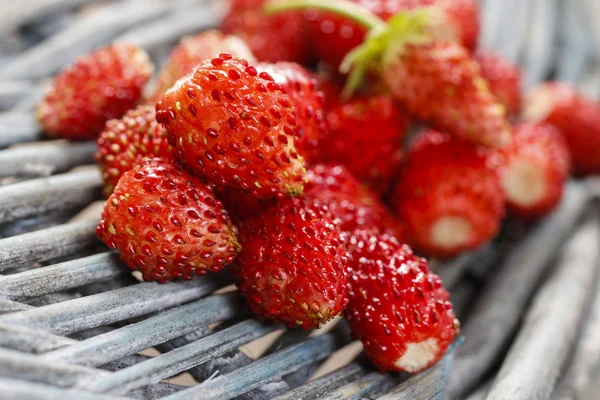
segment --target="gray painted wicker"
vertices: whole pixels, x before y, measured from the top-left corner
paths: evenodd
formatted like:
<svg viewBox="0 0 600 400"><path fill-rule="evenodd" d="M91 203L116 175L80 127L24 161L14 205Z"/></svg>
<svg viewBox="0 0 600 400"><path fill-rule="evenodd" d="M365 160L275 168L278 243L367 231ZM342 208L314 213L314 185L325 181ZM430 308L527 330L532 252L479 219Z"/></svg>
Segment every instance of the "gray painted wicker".
<svg viewBox="0 0 600 400"><path fill-rule="evenodd" d="M0 3L0 169L0 399L232 399L463 399L581 399L600 368L600 318L599 269L600 219L597 208L600 185L597 179L570 182L562 204L555 213L529 229L509 220L496 241L436 268L452 292L456 309L463 321L462 337L437 366L414 376L383 374L374 371L362 357L346 356L346 361L322 373L325 361L354 347L347 326L343 321L311 334L257 321L247 315L236 291L222 290L232 283L227 271L186 282L161 285L139 282L95 239L94 228L98 219L100 177L92 162L94 144L45 140L32 114L49 76L78 55L114 39L133 41L148 50L157 63L163 60L178 37L213 26L222 14L222 2L205 0L107 0L96 13L81 13L93 0L20 0ZM496 49L525 67L524 87L549 78L574 82L590 96L600 98L600 3L596 0L486 0L482 2L482 47ZM242 346L278 332L258 358ZM169 378L185 372L191 387L169 382ZM142 351L151 347L161 352L152 357Z"/></svg>

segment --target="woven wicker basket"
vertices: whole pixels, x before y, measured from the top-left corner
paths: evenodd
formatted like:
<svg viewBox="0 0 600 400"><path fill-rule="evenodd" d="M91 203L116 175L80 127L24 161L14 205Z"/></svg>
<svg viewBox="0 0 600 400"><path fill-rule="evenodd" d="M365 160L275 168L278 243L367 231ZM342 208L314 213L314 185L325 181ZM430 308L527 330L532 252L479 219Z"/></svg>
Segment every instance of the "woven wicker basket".
<svg viewBox="0 0 600 400"><path fill-rule="evenodd" d="M121 266L116 255L99 245L94 233L102 203L99 199L100 174L91 164L96 145L44 139L33 112L49 76L79 55L114 39L126 39L146 49L158 63L164 60L171 46L183 35L209 28L222 16L222 2L203 0L132 0L110 1L74 0L3 0L0 5L0 274L0 399L232 399L463 399L583 399L587 391L595 400L599 395L590 388L600 367L600 263L600 219L597 201L600 185L597 179L569 182L561 207L548 218L529 228L508 220L500 236L492 243L443 265L432 263L453 294L453 301L463 324L461 338L437 366L414 376L379 374L362 357L342 320L313 333L286 329L249 318L234 291L226 290L232 281L226 272L174 284L141 283ZM573 82L590 97L600 97L600 0L486 0L482 2L482 47L495 49L524 66L524 84L528 87L548 78Z"/></svg>

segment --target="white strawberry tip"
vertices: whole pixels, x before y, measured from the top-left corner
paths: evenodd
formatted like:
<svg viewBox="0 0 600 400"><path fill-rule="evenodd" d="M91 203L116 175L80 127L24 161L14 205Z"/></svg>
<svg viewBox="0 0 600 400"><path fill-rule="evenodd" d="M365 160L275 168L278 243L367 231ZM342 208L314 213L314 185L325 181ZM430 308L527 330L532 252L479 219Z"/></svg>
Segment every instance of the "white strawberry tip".
<svg viewBox="0 0 600 400"><path fill-rule="evenodd" d="M447 250L452 250L460 247L466 244L470 241L473 231L473 227L470 221L463 217L450 215L438 218L431 228L431 242L438 247Z"/></svg>
<svg viewBox="0 0 600 400"><path fill-rule="evenodd" d="M543 199L545 195L547 187L547 183L543 173L538 166L528 159L521 157L517 157L510 160L503 173L502 180L502 184L505 195L508 200L513 203L525 207L534 205Z"/></svg>
<svg viewBox="0 0 600 400"><path fill-rule="evenodd" d="M545 87L539 87L534 89L526 96L523 108L522 117L524 121L538 122L543 121L552 111L554 107L554 101L553 97Z"/></svg>
<svg viewBox="0 0 600 400"><path fill-rule="evenodd" d="M406 346L406 350L402 356L396 360L395 365L398 369L411 373L415 373L420 371L432 364L436 359L440 350L437 339L430 338L423 341L414 343L408 343Z"/></svg>

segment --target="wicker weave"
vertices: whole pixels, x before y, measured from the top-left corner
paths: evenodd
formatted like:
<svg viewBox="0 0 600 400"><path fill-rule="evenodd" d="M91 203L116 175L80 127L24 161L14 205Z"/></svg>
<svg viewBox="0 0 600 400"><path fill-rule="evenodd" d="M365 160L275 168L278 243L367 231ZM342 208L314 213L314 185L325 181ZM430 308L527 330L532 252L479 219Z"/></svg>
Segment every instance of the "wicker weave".
<svg viewBox="0 0 600 400"><path fill-rule="evenodd" d="M453 295L456 310L463 321L462 336L437 366L414 376L379 374L359 355L344 320L313 333L287 329L255 320L247 314L235 291L225 290L232 282L227 271L182 283L140 283L96 240L94 231L102 204L99 200L100 175L92 163L94 144L45 140L32 112L43 91L46 78L79 55L114 39L125 39L146 49L158 63L164 60L171 46L183 35L211 27L222 15L223 2L203 0L126 0L105 2L96 10L92 0L3 0L0 7L0 150L0 399L232 399L463 399L580 399L600 367L600 318L599 269L600 220L596 209L600 186L597 179L570 182L559 210L529 229L509 220L496 241L444 265L433 263ZM596 0L483 0L481 47L495 49L524 66L526 88L549 78L573 82L591 97L600 97L600 2ZM168 379L185 372L185 379Z"/></svg>

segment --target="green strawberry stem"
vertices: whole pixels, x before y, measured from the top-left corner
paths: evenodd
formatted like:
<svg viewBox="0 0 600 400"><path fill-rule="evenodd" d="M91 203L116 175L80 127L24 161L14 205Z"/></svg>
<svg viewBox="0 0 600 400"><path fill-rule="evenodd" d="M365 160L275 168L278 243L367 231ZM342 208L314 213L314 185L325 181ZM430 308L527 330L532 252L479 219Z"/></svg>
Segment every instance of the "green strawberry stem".
<svg viewBox="0 0 600 400"><path fill-rule="evenodd" d="M280 1L274 0L265 5L265 13L272 14L294 10L302 10L315 9L329 12L349 19L369 30L363 43L347 54L340 66L340 72L349 75L342 95L347 98L361 85L367 74L374 66L379 69L384 68L388 62L393 62L404 49L405 45L417 45L429 43L433 39L428 31L432 21L435 17L433 9L429 7L422 7L412 11L402 11L391 17L387 23L364 7L345 0L290 0Z"/></svg>
<svg viewBox="0 0 600 400"><path fill-rule="evenodd" d="M386 22L365 8L357 4L344 0L331 0L327 1L319 0L291 0L279 1L275 0L269 2L265 5L264 9L267 14L272 14L295 10L301 10L316 9L330 12L337 15L345 17L355 22L368 30L375 29L384 29L386 26Z"/></svg>

